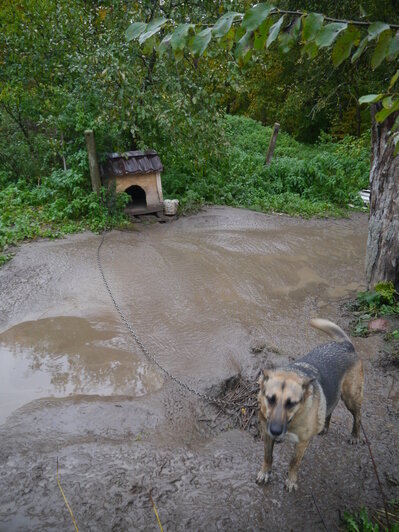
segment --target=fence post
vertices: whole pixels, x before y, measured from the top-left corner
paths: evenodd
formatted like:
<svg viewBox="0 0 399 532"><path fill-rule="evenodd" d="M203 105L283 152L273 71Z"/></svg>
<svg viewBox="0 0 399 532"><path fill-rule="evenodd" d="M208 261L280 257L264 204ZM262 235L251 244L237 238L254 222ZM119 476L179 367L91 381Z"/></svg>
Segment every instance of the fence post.
<svg viewBox="0 0 399 532"><path fill-rule="evenodd" d="M272 137L271 137L266 156L265 163L266 165L270 164L274 151L276 145L277 137L279 131L280 125L279 123L275 123L273 128Z"/></svg>
<svg viewBox="0 0 399 532"><path fill-rule="evenodd" d="M99 167L97 157L95 141L94 134L93 130L86 130L84 133L85 137L87 150L88 154L90 175L91 179L92 186L92 190L98 194L99 194L101 185L101 181Z"/></svg>

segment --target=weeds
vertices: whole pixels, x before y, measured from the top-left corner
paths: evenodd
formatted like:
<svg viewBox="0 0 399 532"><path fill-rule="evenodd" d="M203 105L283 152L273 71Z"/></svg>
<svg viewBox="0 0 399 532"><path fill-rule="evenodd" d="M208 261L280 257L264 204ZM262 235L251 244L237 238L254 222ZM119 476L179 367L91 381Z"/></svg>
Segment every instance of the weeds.
<svg viewBox="0 0 399 532"><path fill-rule="evenodd" d="M348 512L344 512L343 521L345 532L381 532L385 531L392 532L399 532L399 501L395 500L388 503L388 513L390 521L390 527L388 531L386 524L386 517L384 509L378 509L369 513L364 507L359 511L354 513Z"/></svg>
<svg viewBox="0 0 399 532"><path fill-rule="evenodd" d="M353 328L353 336L366 336L369 334L368 325L370 321L379 317L399 316L399 295L392 282L383 281L376 284L373 290L358 293L357 298L351 305L351 309L357 315ZM399 340L399 332L395 330L385 335L386 341Z"/></svg>
<svg viewBox="0 0 399 532"><path fill-rule="evenodd" d="M283 132L279 135L273 160L269 166L264 165L265 156L271 133L270 129L251 119L238 116L225 116L222 121L222 137L220 141L219 157L212 159L212 166L202 166L200 174L195 167L175 167L172 158L163 178L164 186L167 195L178 198L182 206L209 204L220 204L246 208L262 212L279 212L306 217L317 216L343 216L348 210L348 204L362 209L362 203L358 191L367 186L369 171L369 158L366 140L347 138L338 143L333 143L330 137L324 135L317 146L302 145Z"/></svg>
<svg viewBox="0 0 399 532"><path fill-rule="evenodd" d="M5 254L0 254L0 267L7 263L10 259L11 260L14 255L13 253L9 253Z"/></svg>
<svg viewBox="0 0 399 532"><path fill-rule="evenodd" d="M373 524L370 520L366 509L362 508L358 513L352 514L348 512L344 512L344 518L345 530L348 532L378 532L379 528L378 524Z"/></svg>
<svg viewBox="0 0 399 532"><path fill-rule="evenodd" d="M25 181L21 180L16 183L11 183L4 187L0 194L0 252L0 266L12 257L7 251L8 247L26 239L34 239L40 237L57 238L63 235L89 229L96 232L105 228L106 223L112 226L126 224L123 210L128 198L124 195L118 195L113 206L112 214L108 216L108 208L112 203L112 194L103 189L99 196L89 190L84 176L78 172L70 170L66 171L55 171L50 176L43 178L40 186L30 185Z"/></svg>
<svg viewBox="0 0 399 532"><path fill-rule="evenodd" d="M375 317L379 315L386 316L388 315L399 314L399 302L398 297L399 295L392 282L383 281L376 284L373 290L359 293L357 296L359 310L366 312Z"/></svg>

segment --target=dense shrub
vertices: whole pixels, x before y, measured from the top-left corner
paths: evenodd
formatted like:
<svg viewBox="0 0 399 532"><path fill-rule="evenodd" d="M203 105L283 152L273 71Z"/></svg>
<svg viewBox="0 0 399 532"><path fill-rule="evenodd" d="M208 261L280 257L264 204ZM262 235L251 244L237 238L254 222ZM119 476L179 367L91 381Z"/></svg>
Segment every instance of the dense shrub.
<svg viewBox="0 0 399 532"><path fill-rule="evenodd" d="M164 178L164 187L167 194L179 198L184 206L195 197L195 204L203 202L212 204L217 203L245 207L263 211L276 211L306 216L342 213L349 203L362 206L358 191L367 186L369 171L368 139L364 137L360 139L347 138L335 144L329 136L324 134L317 146L310 146L299 143L282 131L279 135L274 156L270 165L265 166L264 161L271 133L270 129L251 119L238 116L226 116L222 121L223 133L220 138L220 144L223 150L223 157L213 160L213 164L202 168L201 175L185 172L171 164L167 169ZM185 199L190 191L190 200Z"/></svg>
<svg viewBox="0 0 399 532"><path fill-rule="evenodd" d="M48 237L54 237L88 228L95 231L103 229L107 223L113 225L124 222L123 207L128 197L124 194L117 197L117 207L111 216L108 215L109 194L103 188L100 197L88 189L88 180L80 173L70 170L66 172L59 170L53 172L50 176L43 178L40 186L28 184L25 180L21 180L16 183L10 183L3 188L0 195L0 250L25 238Z"/></svg>

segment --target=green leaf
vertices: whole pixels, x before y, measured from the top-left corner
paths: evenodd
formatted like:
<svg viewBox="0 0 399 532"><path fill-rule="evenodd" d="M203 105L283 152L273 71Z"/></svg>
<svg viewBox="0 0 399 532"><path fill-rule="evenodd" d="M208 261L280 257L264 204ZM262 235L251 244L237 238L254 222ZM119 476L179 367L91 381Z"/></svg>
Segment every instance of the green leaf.
<svg viewBox="0 0 399 532"><path fill-rule="evenodd" d="M360 38L360 31L354 26L350 25L338 38L336 42L332 51L332 60L335 67L339 66L341 63L349 57L351 52L354 45L359 42Z"/></svg>
<svg viewBox="0 0 399 532"><path fill-rule="evenodd" d="M370 41L376 38L383 32L390 29L389 25L385 23L377 21L371 24L368 29L368 40Z"/></svg>
<svg viewBox="0 0 399 532"><path fill-rule="evenodd" d="M241 67L247 64L251 57L253 52L253 49L251 48L247 50L247 51L245 54L238 58L238 65Z"/></svg>
<svg viewBox="0 0 399 532"><path fill-rule="evenodd" d="M381 33L379 37L378 42L371 59L371 65L373 70L377 68L388 55L389 46L392 35L390 29Z"/></svg>
<svg viewBox="0 0 399 532"><path fill-rule="evenodd" d="M234 38L236 43L238 43L242 37L246 34L246 31L240 26L239 26L235 28L235 33Z"/></svg>
<svg viewBox="0 0 399 532"><path fill-rule="evenodd" d="M144 42L142 46L142 50L145 55L147 55L151 54L153 50L156 45L156 39L155 35L153 35Z"/></svg>
<svg viewBox="0 0 399 532"><path fill-rule="evenodd" d="M218 19L214 25L212 31L213 35L218 38L226 35L229 31L233 23L236 18L241 18L243 14L235 12L227 12Z"/></svg>
<svg viewBox="0 0 399 532"><path fill-rule="evenodd" d="M136 22L131 24L128 28L125 33L125 37L128 42L129 42L137 38L143 33L147 26L147 24L143 22Z"/></svg>
<svg viewBox="0 0 399 532"><path fill-rule="evenodd" d="M202 55L206 49L212 37L212 28L206 28L194 36L191 48L193 53L198 56Z"/></svg>
<svg viewBox="0 0 399 532"><path fill-rule="evenodd" d="M262 23L268 16L271 11L275 9L274 6L264 3L260 3L247 10L244 16L242 23L242 27L248 31L253 31L259 27Z"/></svg>
<svg viewBox="0 0 399 532"><path fill-rule="evenodd" d="M279 37L279 48L282 53L288 53L295 44L297 43L300 32L302 20L301 17L298 17L291 26L288 31L283 32Z"/></svg>
<svg viewBox="0 0 399 532"><path fill-rule="evenodd" d="M271 18L267 18L259 27L256 31L255 33L254 44L254 49L259 51L264 49L265 48L266 40L268 35L269 29L272 24L272 20Z"/></svg>
<svg viewBox="0 0 399 532"><path fill-rule="evenodd" d="M320 30L322 26L324 20L324 16L319 13L312 13L303 16L304 20L303 24L302 37L303 41L306 42L313 41L316 35Z"/></svg>
<svg viewBox="0 0 399 532"><path fill-rule="evenodd" d="M266 46L268 49L270 45L274 42L278 35L282 24L284 19L284 15L280 17L280 18L276 23L271 26L268 37L266 42Z"/></svg>
<svg viewBox="0 0 399 532"><path fill-rule="evenodd" d="M170 33L166 35L160 43L158 47L158 52L160 56L162 56L170 46L170 42L173 34L171 33Z"/></svg>
<svg viewBox="0 0 399 532"><path fill-rule="evenodd" d="M253 32L251 31L247 31L244 35L239 41L235 50L235 54L236 58L243 58L252 47L252 42Z"/></svg>
<svg viewBox="0 0 399 532"><path fill-rule="evenodd" d="M389 90L391 90L395 84L399 77L399 71L398 69L392 78L391 78L389 86Z"/></svg>
<svg viewBox="0 0 399 532"><path fill-rule="evenodd" d="M228 32L224 37L220 39L220 45L222 49L229 51L231 51L236 41L236 29L233 25ZM239 29L238 27L237 30Z"/></svg>
<svg viewBox="0 0 399 532"><path fill-rule="evenodd" d="M359 98L359 104L365 104L378 102L384 95L382 94L368 94L370 95L365 95Z"/></svg>
<svg viewBox="0 0 399 532"><path fill-rule="evenodd" d="M393 37L389 45L388 54L389 59L392 60L396 58L396 57L399 53L399 30Z"/></svg>
<svg viewBox="0 0 399 532"><path fill-rule="evenodd" d="M191 29L192 32L194 28L194 24L186 23L177 26L175 30L172 35L170 43L174 52L183 50L186 44L187 37Z"/></svg>
<svg viewBox="0 0 399 532"><path fill-rule="evenodd" d="M385 108L381 109L380 111L376 113L375 118L378 122L382 122L389 116L395 112L399 110L399 99L394 101L392 105L389 109Z"/></svg>
<svg viewBox="0 0 399 532"><path fill-rule="evenodd" d="M300 17L298 17L290 30L290 33L295 41L295 43L298 39L300 32L302 22L302 18Z"/></svg>
<svg viewBox="0 0 399 532"><path fill-rule="evenodd" d="M280 49L282 53L288 53L291 49L294 43L294 40L292 36L289 32L285 33L282 33L279 37L279 49Z"/></svg>
<svg viewBox="0 0 399 532"><path fill-rule="evenodd" d="M367 36L363 38L354 54L353 55L351 59L351 62L354 63L361 55L365 49L368 42L368 38Z"/></svg>
<svg viewBox="0 0 399 532"><path fill-rule="evenodd" d="M315 41L318 47L323 48L321 47L326 47L331 46L339 34L348 27L347 23L330 23L323 27L316 36Z"/></svg>
<svg viewBox="0 0 399 532"><path fill-rule="evenodd" d="M315 42L313 41L309 41L303 48L303 49L302 53L307 55L309 59L313 59L317 56L318 50L318 48Z"/></svg>
<svg viewBox="0 0 399 532"><path fill-rule="evenodd" d="M392 96L387 96L382 100L382 104L385 109L391 109L393 105L394 101Z"/></svg>
<svg viewBox="0 0 399 532"><path fill-rule="evenodd" d="M159 17L154 19L149 23L147 25L145 32L141 33L139 37L139 43L142 44L148 39L157 33L167 21L168 20L164 17Z"/></svg>

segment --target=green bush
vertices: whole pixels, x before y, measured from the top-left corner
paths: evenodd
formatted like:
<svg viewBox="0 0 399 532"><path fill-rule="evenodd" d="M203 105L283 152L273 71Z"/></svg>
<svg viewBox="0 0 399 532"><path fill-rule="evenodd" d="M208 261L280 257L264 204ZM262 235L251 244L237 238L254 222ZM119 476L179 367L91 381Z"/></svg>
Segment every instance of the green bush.
<svg viewBox="0 0 399 532"><path fill-rule="evenodd" d="M219 157L203 165L200 173L187 167L183 169L181 164L175 166L171 159L163 178L166 195L177 197L183 206L187 203L186 194L195 195L197 199L210 204L224 204L267 212L272 211L284 212L291 215L313 216L318 215L340 215L351 204L357 207L363 206L358 192L367 186L369 171L369 160L364 138L360 141L349 138L335 144L329 136L324 135L317 146L302 145L282 131L279 135L274 156L270 165L265 166L264 161L272 129L263 126L254 120L240 116L227 116L221 119L220 148Z"/></svg>
<svg viewBox="0 0 399 532"><path fill-rule="evenodd" d="M4 187L0 195L0 250L4 250L9 246L22 240L40 237L56 237L64 234L83 230L87 228L96 231L102 230L107 225L124 224L123 208L129 199L125 194L117 196L113 212L109 217L108 212L108 207L112 198L111 194L102 188L100 196L89 190L87 179L81 174L72 170L65 171L57 170L49 176L42 179L40 186L28 184L25 180L21 180L16 183L11 183Z"/></svg>

